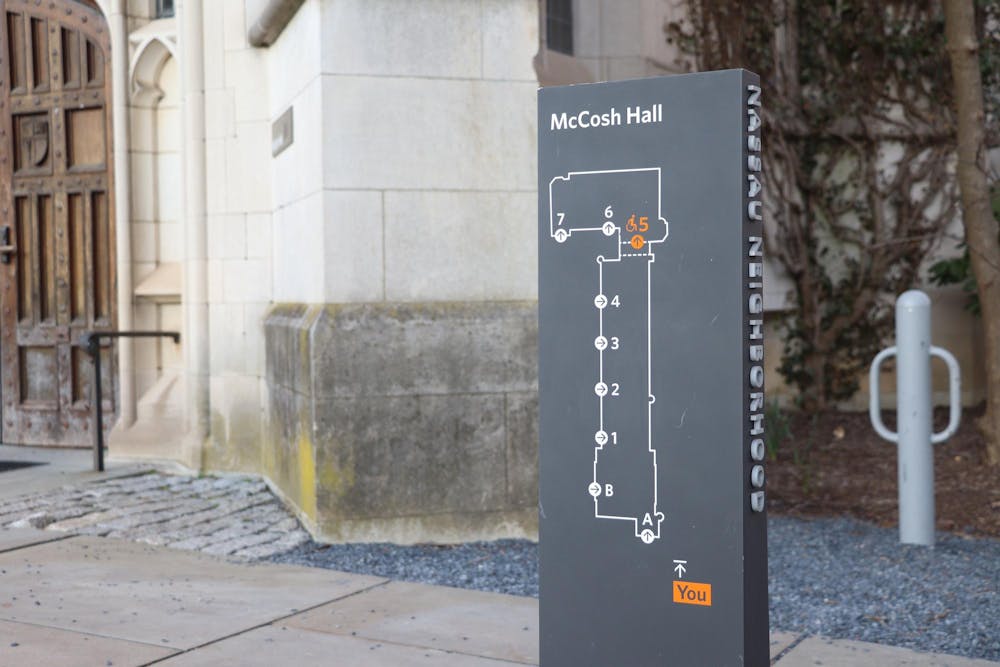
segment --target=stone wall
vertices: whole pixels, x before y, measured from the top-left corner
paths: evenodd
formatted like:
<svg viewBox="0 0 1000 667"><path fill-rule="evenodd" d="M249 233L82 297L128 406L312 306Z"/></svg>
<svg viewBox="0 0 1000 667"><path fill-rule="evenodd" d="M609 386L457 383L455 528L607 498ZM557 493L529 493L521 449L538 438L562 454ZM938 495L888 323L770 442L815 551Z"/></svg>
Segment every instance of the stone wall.
<svg viewBox="0 0 1000 667"><path fill-rule="evenodd" d="M538 47L538 0L337 0L308 0L267 53L271 118L292 109L295 142L270 160L273 197L272 299L277 305L263 319L266 400L260 466L307 519L318 538L334 541L443 541L535 535L537 529L535 249L535 77L531 62Z"/></svg>
<svg viewBox="0 0 1000 667"><path fill-rule="evenodd" d="M265 319L265 330L272 452L265 464L266 472L308 519L318 538L336 541L447 542L537 535L537 320L535 302L475 302L393 303L313 306L291 304L274 307Z"/></svg>

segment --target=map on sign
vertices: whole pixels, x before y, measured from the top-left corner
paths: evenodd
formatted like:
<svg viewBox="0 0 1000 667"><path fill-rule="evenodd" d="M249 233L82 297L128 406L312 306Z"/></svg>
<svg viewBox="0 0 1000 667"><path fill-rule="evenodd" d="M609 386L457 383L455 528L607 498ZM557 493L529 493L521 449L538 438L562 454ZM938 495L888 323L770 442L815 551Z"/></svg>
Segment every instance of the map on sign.
<svg viewBox="0 0 1000 667"><path fill-rule="evenodd" d="M552 179L549 184L550 234L560 245L583 233L602 239L594 273L594 347L599 359L599 373L593 388L596 398L595 429L580 437L594 438L593 479L586 488L594 500L595 518L632 522L635 536L648 545L660 538L660 527L664 517L658 506L657 453L652 431L652 410L656 400L652 392L651 275L656 246L667 240L668 224L661 214L661 168L640 168L615 170L570 172Z"/></svg>

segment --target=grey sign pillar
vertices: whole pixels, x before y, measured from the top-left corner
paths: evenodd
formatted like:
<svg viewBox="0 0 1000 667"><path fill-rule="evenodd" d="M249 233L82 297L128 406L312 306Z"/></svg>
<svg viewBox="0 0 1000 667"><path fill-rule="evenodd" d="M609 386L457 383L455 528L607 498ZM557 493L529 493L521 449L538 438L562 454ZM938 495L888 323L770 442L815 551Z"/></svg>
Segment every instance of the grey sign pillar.
<svg viewBox="0 0 1000 667"><path fill-rule="evenodd" d="M768 618L763 423L763 318L760 129L758 77L748 71L731 71L544 89L539 92L540 629L542 666L768 665Z"/></svg>

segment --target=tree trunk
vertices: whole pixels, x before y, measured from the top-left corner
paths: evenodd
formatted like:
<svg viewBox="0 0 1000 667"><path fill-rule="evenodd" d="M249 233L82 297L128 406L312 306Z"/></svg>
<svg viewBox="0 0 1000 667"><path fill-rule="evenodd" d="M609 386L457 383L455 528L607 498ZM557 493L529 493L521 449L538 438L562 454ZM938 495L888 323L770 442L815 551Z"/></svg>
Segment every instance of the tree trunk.
<svg viewBox="0 0 1000 667"><path fill-rule="evenodd" d="M807 389L801 392L801 407L804 412L811 413L819 412L827 409L829 396L826 387L826 353L814 349L806 355L802 365L812 378L812 385Z"/></svg>
<svg viewBox="0 0 1000 667"><path fill-rule="evenodd" d="M987 439L987 458L990 465L1000 464L1000 228L992 215L987 174L987 156L985 136L985 118L973 0L944 0L947 44L952 67L954 93L957 115L958 155L957 176L961 194L966 241L970 251L971 264L978 286L984 330L987 379L987 411L980 425Z"/></svg>

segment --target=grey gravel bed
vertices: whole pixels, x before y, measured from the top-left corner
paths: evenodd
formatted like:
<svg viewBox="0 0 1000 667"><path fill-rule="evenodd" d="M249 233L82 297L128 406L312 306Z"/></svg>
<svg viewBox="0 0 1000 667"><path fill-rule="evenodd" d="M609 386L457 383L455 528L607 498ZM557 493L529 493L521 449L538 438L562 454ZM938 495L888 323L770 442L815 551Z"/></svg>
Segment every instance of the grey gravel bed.
<svg viewBox="0 0 1000 667"><path fill-rule="evenodd" d="M842 518L805 521L786 518L769 519L770 616L772 628L803 631L838 638L846 638L1000 661L1000 541L939 534L936 548L899 545L897 531Z"/></svg>
<svg viewBox="0 0 1000 667"><path fill-rule="evenodd" d="M381 543L334 545L328 546L311 542L266 560L282 562L385 577L393 579L534 597L538 597L538 575L537 544L523 540L500 540L492 542L477 542L448 546L423 545L403 546Z"/></svg>
<svg viewBox="0 0 1000 667"><path fill-rule="evenodd" d="M772 629L803 632L1000 661L1000 541L940 534L936 549L898 545L897 532L844 518L805 520L771 516L769 523L770 620ZM444 547L423 545L408 547L380 544L323 546L312 542L269 559L275 561L382 576L395 579L528 596L538 596L537 545L527 541L505 540Z"/></svg>

